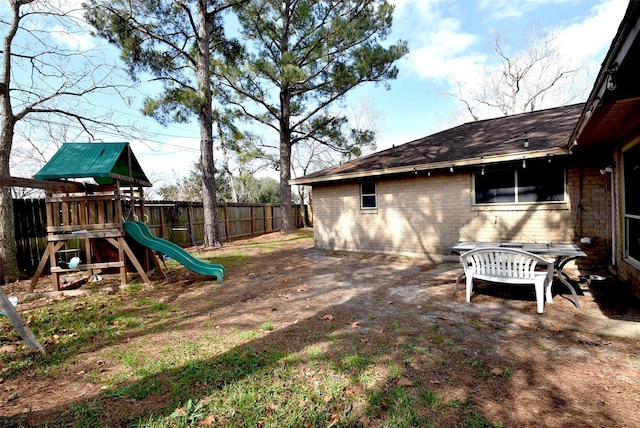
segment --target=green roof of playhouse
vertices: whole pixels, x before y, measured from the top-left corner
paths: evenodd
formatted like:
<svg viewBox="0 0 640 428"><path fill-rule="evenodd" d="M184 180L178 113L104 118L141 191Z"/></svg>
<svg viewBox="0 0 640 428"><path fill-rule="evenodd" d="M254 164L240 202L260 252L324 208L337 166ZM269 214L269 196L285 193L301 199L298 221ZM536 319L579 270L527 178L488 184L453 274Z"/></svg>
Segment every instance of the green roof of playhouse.
<svg viewBox="0 0 640 428"><path fill-rule="evenodd" d="M107 143L101 142L89 142L87 143L64 143L61 147L33 178L40 180L54 180L74 178L93 178L99 185L114 184L118 179L120 183L133 183L150 188L151 184L131 150L128 142Z"/></svg>

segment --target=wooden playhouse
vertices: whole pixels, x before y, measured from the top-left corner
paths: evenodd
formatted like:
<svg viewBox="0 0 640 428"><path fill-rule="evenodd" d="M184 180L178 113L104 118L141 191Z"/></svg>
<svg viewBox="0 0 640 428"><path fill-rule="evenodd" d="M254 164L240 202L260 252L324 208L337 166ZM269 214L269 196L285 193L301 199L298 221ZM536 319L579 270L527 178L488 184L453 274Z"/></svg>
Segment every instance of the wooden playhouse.
<svg viewBox="0 0 640 428"><path fill-rule="evenodd" d="M121 284L126 284L128 268L132 266L145 283L149 282L147 274L150 259L162 274L159 263L152 251L144 248L132 248L125 238L124 223L127 219L144 218L143 188L152 186L131 150L129 143L64 143L59 150L43 168L33 177L37 180L57 181L65 184L65 191L47 190L46 200L47 232L47 246L30 286L30 291L34 290L48 262L55 291L60 289L60 275L72 272L85 272L90 279L95 273L114 269L120 273Z"/></svg>

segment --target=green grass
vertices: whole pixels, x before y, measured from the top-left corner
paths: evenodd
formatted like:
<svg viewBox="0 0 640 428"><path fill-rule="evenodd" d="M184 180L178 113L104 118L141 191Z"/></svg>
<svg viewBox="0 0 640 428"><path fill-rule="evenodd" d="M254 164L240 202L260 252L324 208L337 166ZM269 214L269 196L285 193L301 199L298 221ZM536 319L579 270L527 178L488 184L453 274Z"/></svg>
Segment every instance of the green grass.
<svg viewBox="0 0 640 428"><path fill-rule="evenodd" d="M270 331L274 329L274 326L272 322L268 321L263 323L260 328L263 331Z"/></svg>
<svg viewBox="0 0 640 428"><path fill-rule="evenodd" d="M120 426L147 428L163 427L232 426L282 427L287 426L361 426L364 419L371 418L371 425L385 427L437 427L452 421L463 427L494 427L467 401L446 401L440 388L457 385L459 378L442 376L437 383L426 382L451 365L442 352L452 352L446 326L434 325L425 331L421 326L402 326L391 322L389 335L408 335L391 346L363 336L345 332L338 321L313 329L303 323L281 325L267 319L253 325L225 324L208 316L218 304L209 294L196 302L203 307L199 316L193 316L193 301L186 298L166 302L157 297L157 289L135 284L112 296L101 294L51 302L28 313L28 325L48 351L46 355L34 354L19 346L19 351L0 354L0 376L4 381L28 375L41 382L55 382L71 373L76 380L84 370L84 381L95 385L100 393L70 399L53 410L41 426L97 427ZM211 260L229 267L247 260L240 247L224 252L212 252ZM20 343L15 331L0 319L0 342ZM486 369L480 360L467 360L463 363L482 373ZM251 244L266 252L285 243ZM419 376L411 375L411 365L421 365L427 371ZM19 416L6 423L22 426ZM512 369L506 368L501 376L508 379ZM410 379L409 386L400 384L404 377ZM294 240L309 238L295 235Z"/></svg>

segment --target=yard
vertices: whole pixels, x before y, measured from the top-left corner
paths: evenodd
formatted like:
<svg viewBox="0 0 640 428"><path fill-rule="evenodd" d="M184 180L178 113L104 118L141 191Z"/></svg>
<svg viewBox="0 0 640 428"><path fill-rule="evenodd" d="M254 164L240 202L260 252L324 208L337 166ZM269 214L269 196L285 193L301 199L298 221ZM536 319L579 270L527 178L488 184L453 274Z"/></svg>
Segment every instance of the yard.
<svg viewBox="0 0 640 428"><path fill-rule="evenodd" d="M593 282L581 297L582 310L575 308L565 295L556 295L543 314L537 314L531 286L517 290L486 284L473 298L473 305L465 304L463 290L452 296L453 285L462 268L456 263L431 264L426 260L365 254L331 253L314 249L311 232L304 230L287 235L276 233L232 243L200 257L226 266L225 282L216 283L172 263L166 282L156 276L153 287L133 284L121 290L110 276L82 288L94 288L94 294L23 299L29 280L2 287L6 294L20 297L19 312L48 352L45 356L28 352L6 318L0 317L0 427L42 426L119 427L251 426L256 427L374 427L432 426L436 427L593 426L635 427L640 403L640 305L615 281ZM41 279L35 291L47 291L47 277Z"/></svg>

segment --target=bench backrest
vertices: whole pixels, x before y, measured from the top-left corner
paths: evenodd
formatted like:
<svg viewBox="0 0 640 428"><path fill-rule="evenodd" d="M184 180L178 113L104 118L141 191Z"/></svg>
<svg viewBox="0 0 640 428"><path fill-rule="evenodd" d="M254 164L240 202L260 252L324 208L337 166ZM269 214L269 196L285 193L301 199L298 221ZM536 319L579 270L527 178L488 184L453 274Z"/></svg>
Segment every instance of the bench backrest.
<svg viewBox="0 0 640 428"><path fill-rule="evenodd" d="M494 248L488 247L486 248L479 248L466 252L460 256L464 269L465 273L479 279L494 280L510 283L531 283L537 276L544 275L548 275L553 268L554 260L548 260L536 255L522 250L507 248L496 247ZM538 265L546 267L545 271L535 270Z"/></svg>

